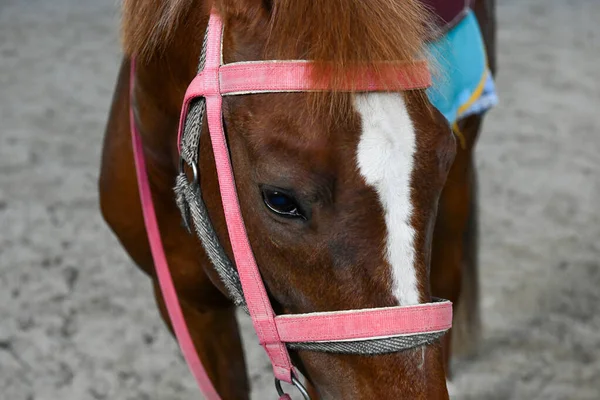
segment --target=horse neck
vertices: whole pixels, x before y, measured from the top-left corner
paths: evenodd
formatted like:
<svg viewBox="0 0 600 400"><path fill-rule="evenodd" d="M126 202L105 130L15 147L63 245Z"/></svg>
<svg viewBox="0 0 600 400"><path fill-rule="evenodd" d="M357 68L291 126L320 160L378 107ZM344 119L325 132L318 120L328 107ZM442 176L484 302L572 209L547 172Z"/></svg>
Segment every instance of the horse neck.
<svg viewBox="0 0 600 400"><path fill-rule="evenodd" d="M171 44L162 52L158 52L147 59L136 59L135 78L132 106L136 116L136 122L142 136L145 150L150 159L162 165L170 165L175 166L178 158L177 141L177 130L183 98L188 85L195 75L201 46L202 35L197 33L205 28L194 24L182 26L175 31Z"/></svg>

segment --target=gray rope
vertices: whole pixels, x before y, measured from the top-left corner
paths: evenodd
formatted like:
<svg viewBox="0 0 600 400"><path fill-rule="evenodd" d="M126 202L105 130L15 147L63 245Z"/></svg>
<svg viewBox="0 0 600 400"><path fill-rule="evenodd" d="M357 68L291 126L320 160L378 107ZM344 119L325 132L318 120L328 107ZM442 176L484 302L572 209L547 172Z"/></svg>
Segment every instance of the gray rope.
<svg viewBox="0 0 600 400"><path fill-rule="evenodd" d="M209 33L208 28L207 26L203 40L200 57L197 70L198 74L204 69L206 61L206 52L208 41Z"/></svg>
<svg viewBox="0 0 600 400"><path fill-rule="evenodd" d="M187 116L185 121L181 147L181 156L189 166L193 163L197 163L199 150L200 138L206 106L205 97L200 97L193 100L190 104Z"/></svg>
<svg viewBox="0 0 600 400"><path fill-rule="evenodd" d="M205 251L235 304L247 310L247 308L240 280L236 270L225 253L220 243L210 219L204 202L202 198L199 185L194 183L189 183L187 176L181 173L176 179L175 193L177 194L176 199L178 205L182 211L190 216L197 235Z"/></svg>
<svg viewBox="0 0 600 400"><path fill-rule="evenodd" d="M444 335L446 331L430 333L377 339L368 339L356 341L316 342L291 342L286 344L289 349L296 350L303 350L342 354L367 355L375 355L392 353L407 350L426 345L430 345Z"/></svg>
<svg viewBox="0 0 600 400"><path fill-rule="evenodd" d="M197 162L199 155L199 141L203 123L203 119L206 108L205 97L199 97L191 102L184 126L184 129L182 141L182 157L190 166L192 162ZM208 29L206 29L202 45L197 71L198 75L204 69L206 61L206 51L208 40Z"/></svg>

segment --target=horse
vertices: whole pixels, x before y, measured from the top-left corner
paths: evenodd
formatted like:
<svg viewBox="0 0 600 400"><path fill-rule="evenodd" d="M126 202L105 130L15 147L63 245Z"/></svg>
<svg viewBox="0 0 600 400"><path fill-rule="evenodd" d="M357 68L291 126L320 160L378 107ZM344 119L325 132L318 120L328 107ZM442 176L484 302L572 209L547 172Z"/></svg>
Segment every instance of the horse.
<svg viewBox="0 0 600 400"><path fill-rule="evenodd" d="M421 90L363 93L328 91L265 94L228 97L223 99L223 118L240 206L249 240L272 305L278 315L413 305L430 302L434 296L452 300L455 310L455 332L463 332L463 342L476 343L478 328L476 181L473 153L484 115L472 115L457 123L465 145L458 146L447 122ZM180 167L177 133L182 100L195 71L212 7L218 12L224 23L222 50L223 63L306 58L315 64L313 80L329 79L334 87L356 63L376 69L380 62L410 62L420 56L433 31L428 11L418 0L315 0L308 2L285 0L219 0L197 3L187 0L125 0L123 8L123 57L106 128L99 182L100 204L103 217L133 261L152 278L158 308L166 324L173 330L149 246L136 179L130 131L130 107L143 144L143 151L161 236L179 301L197 353L221 399L249 399L249 385L234 304L203 246L184 226L172 190ZM297 350L289 351L294 363L303 374L311 398L334 399L408 398L415 399L448 399L446 383L452 346L452 331L439 341L405 351L371 356ZM197 178L210 219L226 254L233 260L210 135L200 136ZM494 73L494 1L477 0L473 7L483 31L491 68ZM129 76L135 56L135 76Z"/></svg>

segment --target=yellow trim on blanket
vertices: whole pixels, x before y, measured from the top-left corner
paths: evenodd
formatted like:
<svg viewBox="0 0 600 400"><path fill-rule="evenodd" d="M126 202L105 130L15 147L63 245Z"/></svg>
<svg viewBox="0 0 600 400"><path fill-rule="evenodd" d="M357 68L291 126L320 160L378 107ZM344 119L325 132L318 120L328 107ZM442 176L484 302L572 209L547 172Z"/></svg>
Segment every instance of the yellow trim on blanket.
<svg viewBox="0 0 600 400"><path fill-rule="evenodd" d="M469 100L459 107L457 112L457 116L469 109L477 99L479 99L483 92L488 75L489 70L486 65L486 68L481 79ZM457 121L453 124L452 128L454 132L458 139L462 149L466 149L466 139L463 134L460 130L458 126L458 118Z"/></svg>
<svg viewBox="0 0 600 400"><path fill-rule="evenodd" d="M488 75L488 69L486 68L481 79L473 93L471 97L466 103L459 107L458 112L459 115L464 112L480 97L483 92Z"/></svg>
<svg viewBox="0 0 600 400"><path fill-rule="evenodd" d="M452 127L453 132L458 139L459 141L460 147L464 150L466 150L466 140L463 134L460 130L457 122L455 122Z"/></svg>

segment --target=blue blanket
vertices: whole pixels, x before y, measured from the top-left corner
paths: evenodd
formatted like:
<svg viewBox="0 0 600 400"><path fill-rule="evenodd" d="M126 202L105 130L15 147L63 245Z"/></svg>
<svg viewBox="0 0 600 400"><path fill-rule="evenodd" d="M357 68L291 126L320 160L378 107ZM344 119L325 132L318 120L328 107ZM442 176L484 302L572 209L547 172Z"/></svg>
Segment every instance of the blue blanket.
<svg viewBox="0 0 600 400"><path fill-rule="evenodd" d="M457 124L459 120L468 116L485 112L497 104L498 100L493 79L487 64L487 58L481 32L474 13L471 9L461 22L441 37L428 45L433 69L433 85L427 90L427 94L432 104L443 114L455 131L459 135Z"/></svg>

